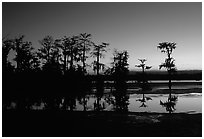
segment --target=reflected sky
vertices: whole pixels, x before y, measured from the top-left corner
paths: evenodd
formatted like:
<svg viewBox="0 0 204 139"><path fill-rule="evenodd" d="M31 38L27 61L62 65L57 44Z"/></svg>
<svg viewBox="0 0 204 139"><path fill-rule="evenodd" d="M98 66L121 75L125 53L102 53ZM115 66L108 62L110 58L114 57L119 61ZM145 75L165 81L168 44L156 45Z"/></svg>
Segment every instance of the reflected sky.
<svg viewBox="0 0 204 139"><path fill-rule="evenodd" d="M153 99L145 102L147 103L144 103L148 106L146 107L141 107L140 108L141 104L139 101L135 101L139 99L137 98L142 98L142 94L133 94L135 95L130 95L128 109L131 112L151 112L168 113L165 108L160 105L160 100L164 102L167 101L169 95L167 94L148 94L144 96L149 97L150 97ZM201 93L195 93L191 94L179 94L175 96L178 96L178 100L176 104L174 113L187 112L191 112L193 111L197 113L202 113L202 97ZM87 107L89 111L92 111L93 109L93 104L96 99L93 95L89 100L88 103ZM111 105L108 105L106 102L106 108L103 110L108 111L114 111L114 107L111 103ZM76 110L80 110L83 111L83 106L78 103L77 104ZM101 101L101 103L105 102L104 98L102 98Z"/></svg>
<svg viewBox="0 0 204 139"><path fill-rule="evenodd" d="M168 113L168 111L166 111L166 108L160 105L160 101L165 102L168 100L169 95L167 94L145 94L145 97L148 97L152 99L145 102L146 107L141 107L141 102L137 100L143 98L142 94L133 94L129 96L128 102L128 106L127 107L129 112L151 112L164 113ZM174 96L178 96L178 100L176 101L175 110L173 113L179 113L183 112L186 113L202 113L202 94L200 93L190 93L186 94L177 94ZM113 103L109 103L106 98L107 98L107 96L112 98L112 100L116 99L112 96L107 94L102 97L100 101L100 105L104 107L101 111L115 111L115 107ZM86 110L89 111L94 111L94 103L97 99L98 98L94 95L90 95L87 98ZM42 101L40 104L36 104L36 103L31 106L30 109L35 110L41 110L45 109L46 103L45 105ZM76 106L73 111L82 111L84 110L84 106L77 100L76 101ZM15 109L16 105L16 103L15 102L11 102L10 106L7 107L7 109Z"/></svg>
<svg viewBox="0 0 204 139"><path fill-rule="evenodd" d="M143 107L139 108L141 104L135 101L135 99L139 97L139 98L143 96L140 94L138 95L132 95L130 99L130 101L129 110L135 112L157 112L166 113L166 109L159 104L160 102L160 100L164 102L167 101L168 97L168 94L164 95L162 94L158 95L154 94L150 95L152 94L145 95L152 98L152 101L147 101L146 104L149 107ZM178 100L175 107L176 108L175 112L177 113L182 112L195 111L199 113L203 112L202 111L202 97L199 93L199 95L195 94L188 97L188 95L184 96L179 94L178 96Z"/></svg>

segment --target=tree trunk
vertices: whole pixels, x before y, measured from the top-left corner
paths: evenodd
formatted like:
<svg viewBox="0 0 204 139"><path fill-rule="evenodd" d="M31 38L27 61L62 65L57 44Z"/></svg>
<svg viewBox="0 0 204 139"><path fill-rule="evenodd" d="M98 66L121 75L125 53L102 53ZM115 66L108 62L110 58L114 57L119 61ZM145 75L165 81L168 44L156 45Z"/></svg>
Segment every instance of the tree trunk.
<svg viewBox="0 0 204 139"><path fill-rule="evenodd" d="M99 76L99 67L100 69L99 64L99 51L100 51L98 47L97 58L97 76Z"/></svg>
<svg viewBox="0 0 204 139"><path fill-rule="evenodd" d="M47 63L51 62L50 61L50 49L48 49L47 59Z"/></svg>
<svg viewBox="0 0 204 139"><path fill-rule="evenodd" d="M145 100L144 93L143 94L143 102Z"/></svg>
<svg viewBox="0 0 204 139"><path fill-rule="evenodd" d="M100 99L101 98L97 97L97 111L100 111Z"/></svg>
<svg viewBox="0 0 204 139"><path fill-rule="evenodd" d="M73 69L73 46L71 46L71 55L70 68L71 72Z"/></svg>
<svg viewBox="0 0 204 139"><path fill-rule="evenodd" d="M142 86L143 91L145 88L145 79L144 75L145 77L144 72L144 66L142 66L142 83L143 81Z"/></svg>
<svg viewBox="0 0 204 139"><path fill-rule="evenodd" d="M86 100L84 95L83 100L84 111L86 111Z"/></svg>
<svg viewBox="0 0 204 139"><path fill-rule="evenodd" d="M86 53L85 47L85 43L84 41L83 54L83 60L82 58L83 66L83 71L85 74L85 51Z"/></svg>
<svg viewBox="0 0 204 139"><path fill-rule="evenodd" d="M66 71L66 54L64 54L64 75Z"/></svg>
<svg viewBox="0 0 204 139"><path fill-rule="evenodd" d="M168 87L169 85L169 92L170 90L169 94L170 100L171 98L171 85L172 87L171 78L171 72L169 70L169 82Z"/></svg>
<svg viewBox="0 0 204 139"><path fill-rule="evenodd" d="M171 81L171 67L169 67L170 69L168 70L169 80L169 92L170 90L169 96L171 100L171 85L172 87ZM168 59L171 59L170 53L168 51Z"/></svg>

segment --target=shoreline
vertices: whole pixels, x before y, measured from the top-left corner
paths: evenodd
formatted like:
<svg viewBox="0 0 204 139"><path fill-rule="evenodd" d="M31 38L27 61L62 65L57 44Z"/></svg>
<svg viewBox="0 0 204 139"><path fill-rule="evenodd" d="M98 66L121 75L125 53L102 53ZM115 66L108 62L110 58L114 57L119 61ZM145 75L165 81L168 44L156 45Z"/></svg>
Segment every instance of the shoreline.
<svg viewBox="0 0 204 139"><path fill-rule="evenodd" d="M127 89L127 93L125 94L144 94L142 93L147 94L169 94L169 89L154 89L154 88L151 90L147 90L143 91L139 88L129 88L131 89ZM181 94L196 93L202 93L202 88L190 88L186 89L172 89L171 93L174 94ZM113 88L111 93L111 89L104 89L107 91L104 91L104 94L106 94L112 93L116 90L114 89ZM88 93L88 95L93 95L97 93L93 91L92 93Z"/></svg>

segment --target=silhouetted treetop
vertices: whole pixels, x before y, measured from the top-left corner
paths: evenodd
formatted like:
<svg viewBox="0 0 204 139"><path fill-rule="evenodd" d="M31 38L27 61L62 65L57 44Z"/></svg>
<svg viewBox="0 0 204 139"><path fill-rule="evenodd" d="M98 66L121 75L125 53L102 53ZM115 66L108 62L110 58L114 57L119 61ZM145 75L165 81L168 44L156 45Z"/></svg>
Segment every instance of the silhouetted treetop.
<svg viewBox="0 0 204 139"><path fill-rule="evenodd" d="M96 71L97 71L97 75L99 75L99 70L102 70L100 69L104 70L105 68L105 64L104 64L100 62L100 58L104 58L104 52L107 52L107 50L106 50L108 45L110 44L107 43L103 43L99 45L93 44L94 46L92 51L91 54L92 57L96 57L96 61L92 62L93 66L93 70Z"/></svg>
<svg viewBox="0 0 204 139"><path fill-rule="evenodd" d="M114 54L114 59L113 57L114 61L113 63L117 69L118 70L124 71L128 70L128 64L129 66L128 61L129 55L127 51L126 50L122 51L115 50L113 56Z"/></svg>
<svg viewBox="0 0 204 139"><path fill-rule="evenodd" d="M51 56L54 46L54 40L52 36L47 36L45 37L41 40L39 42L42 46L39 50L38 48L39 52L39 57L42 59L47 60L45 61L49 63L51 58Z"/></svg>
<svg viewBox="0 0 204 139"><path fill-rule="evenodd" d="M166 57L165 62L160 65L159 64L159 69L164 68L166 68L168 72L174 71L176 70L175 65L174 61L175 62L174 58L171 57L171 55L173 51L176 47L176 43L172 42L174 43L168 42L163 42L158 44L160 45L156 47L160 49L162 53L166 53L167 55L167 59Z"/></svg>
<svg viewBox="0 0 204 139"><path fill-rule="evenodd" d="M149 69L153 67L151 66L146 66L145 63L147 60L145 59L137 59L142 63L138 65L135 65L135 66L140 68L141 67L144 69Z"/></svg>
<svg viewBox="0 0 204 139"><path fill-rule="evenodd" d="M93 42L91 40L91 36L92 38L91 34L83 33L82 32L79 36L80 43L79 43L81 47L82 51L82 61L83 67L82 65L83 69L83 72L86 73L86 69L85 69L87 64L86 63L86 59L88 58L86 54L86 53L90 51L92 46L93 46Z"/></svg>
<svg viewBox="0 0 204 139"><path fill-rule="evenodd" d="M168 55L168 56L172 54L173 51L176 47L176 43L172 42L174 43L168 42L161 42L163 43L158 43L160 44L156 47L161 50L161 52L169 54Z"/></svg>

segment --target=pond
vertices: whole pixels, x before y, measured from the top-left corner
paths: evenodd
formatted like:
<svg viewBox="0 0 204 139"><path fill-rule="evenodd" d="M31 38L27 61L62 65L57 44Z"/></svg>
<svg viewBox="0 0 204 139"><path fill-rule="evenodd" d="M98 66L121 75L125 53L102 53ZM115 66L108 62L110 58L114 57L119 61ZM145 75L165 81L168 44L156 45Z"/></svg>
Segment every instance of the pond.
<svg viewBox="0 0 204 139"><path fill-rule="evenodd" d="M114 111L145 112L167 113L171 112L176 113L202 113L202 93L193 93L177 94L173 94L171 95L177 99L172 103L169 103L169 94L127 94L123 96L119 96L117 97L108 93L106 93L98 99L96 95L92 94L90 95L86 95L85 98L80 98L75 99L74 103L75 105L73 108L74 111L84 111L84 109L87 111ZM30 109L35 110L42 110L46 109L46 103L42 102L40 104L34 103L30 108ZM15 109L16 105L16 103L15 102L11 102L10 106L7 107L7 109ZM66 110L70 110L70 106L67 106ZM163 104L167 104L168 105L163 105Z"/></svg>
<svg viewBox="0 0 204 139"><path fill-rule="evenodd" d="M127 104L127 110L131 112L151 112L166 113L170 112L166 109L166 107L161 105L161 102L166 102L168 99L169 94L146 94L144 95L145 99L143 99L143 95L141 94L130 94L132 95L128 95L128 99L124 103L120 101L125 108L124 104ZM187 113L202 113L202 94L200 93L189 93L187 94L176 94L177 100L174 107L173 112L176 113L184 112ZM114 96L108 95L104 95L101 99L100 101L101 111L115 111L117 106L116 102L114 102L115 98ZM88 97L86 109L88 111L92 111L95 109L94 106L97 100L97 99L94 95L90 95L86 97ZM78 111L82 111L84 110L84 106L77 101L75 110ZM107 101L108 99L113 101L113 103L110 103Z"/></svg>
<svg viewBox="0 0 204 139"><path fill-rule="evenodd" d="M175 94L171 94L176 98L174 102L169 102L169 96L166 91L168 90L168 83L165 81L157 81L155 82L151 81L149 82L152 89L151 91L145 92L141 91L141 88L135 85L128 84L127 94L117 96L117 95L110 93L112 90L114 93L115 89L114 88L104 87L104 94L97 99L97 93L96 88L92 88L92 90L89 95L87 95L83 98L76 98L74 101L72 100L71 104L74 111L98 111L96 110L103 111L113 111L146 112L169 113L169 112L178 113L184 112L187 113L202 113L202 81L183 81L182 82L178 81L173 81L172 89ZM35 110L42 110L47 108L47 104L43 101L39 103L35 103L29 108ZM17 104L15 102L11 102L10 106L7 107L7 109L15 109ZM65 110L70 110L70 105L65 107ZM59 104L59 108L62 109L63 98L61 104ZM144 95L142 94L140 93L144 93Z"/></svg>

